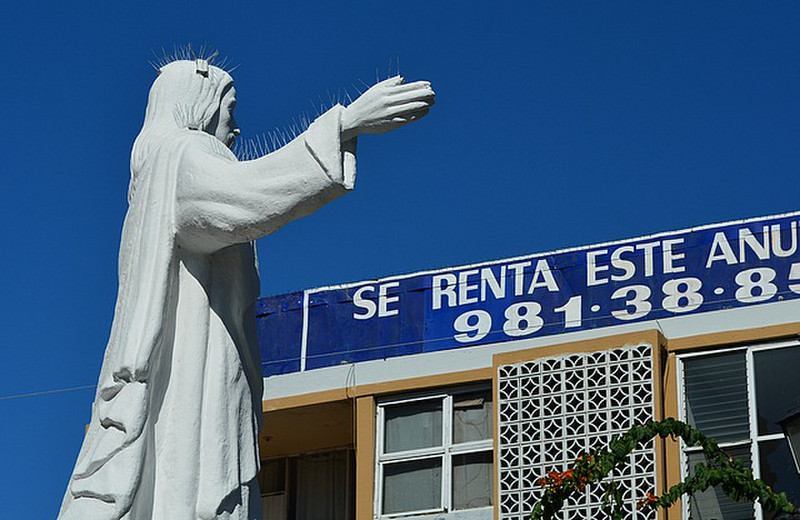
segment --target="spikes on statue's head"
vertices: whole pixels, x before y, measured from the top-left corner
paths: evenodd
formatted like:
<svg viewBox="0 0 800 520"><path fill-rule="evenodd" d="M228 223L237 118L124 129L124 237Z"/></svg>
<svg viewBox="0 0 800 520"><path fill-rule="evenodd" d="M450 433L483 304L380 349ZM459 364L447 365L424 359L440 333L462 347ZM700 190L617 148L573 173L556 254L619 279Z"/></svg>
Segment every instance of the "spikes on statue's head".
<svg viewBox="0 0 800 520"><path fill-rule="evenodd" d="M213 125L214 117L219 111L222 97L233 81L229 72L224 69L227 59L218 64L219 52L207 51L204 45L199 51L188 45L180 47L176 46L169 52L162 48L159 56L154 51L155 60L150 63L158 73L150 89L144 124L134 146L131 159L132 169L137 170L141 169L141 162L147 157L153 143L158 142L153 137L177 128L204 131ZM130 192L135 189L135 176L133 176Z"/></svg>
<svg viewBox="0 0 800 520"><path fill-rule="evenodd" d="M196 62L196 72L206 77L208 76L208 71L211 66L216 67L230 74L238 67L236 66L231 67L229 58L227 56L220 59L219 50L210 50L204 43L197 51L190 42L184 45L174 45L171 51L167 51L162 45L160 54L155 51L151 51L155 59L149 62L160 76L163 67L173 62L185 60Z"/></svg>
<svg viewBox="0 0 800 520"><path fill-rule="evenodd" d="M207 78L209 74L209 64L208 60L200 59L195 59L195 72Z"/></svg>
<svg viewBox="0 0 800 520"><path fill-rule="evenodd" d="M201 47L199 57L194 51L190 43L188 46L189 50L192 55L195 62L195 72L207 78L209 74L209 68L215 59L219 54L218 50L216 50L208 56L205 56L205 44Z"/></svg>
<svg viewBox="0 0 800 520"><path fill-rule="evenodd" d="M197 130L203 130L219 107L219 99L225 86L232 82L231 72L233 68L228 67L229 61L227 57L220 59L219 51L209 48L204 44L198 48L189 43L185 45L174 45L171 52L162 47L160 55L153 51L154 61L150 62L158 76L151 91L158 93L152 100L164 99L162 94L165 90L180 94L169 103L173 119L179 127ZM166 83L182 86L177 91L172 88L165 89L159 88L158 84L164 84L166 78Z"/></svg>

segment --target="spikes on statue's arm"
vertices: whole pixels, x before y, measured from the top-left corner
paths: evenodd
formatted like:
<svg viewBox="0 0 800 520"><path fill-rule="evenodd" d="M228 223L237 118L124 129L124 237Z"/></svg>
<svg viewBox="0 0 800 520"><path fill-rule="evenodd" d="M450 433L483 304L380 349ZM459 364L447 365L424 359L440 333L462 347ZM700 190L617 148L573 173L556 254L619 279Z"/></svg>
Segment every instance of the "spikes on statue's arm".
<svg viewBox="0 0 800 520"><path fill-rule="evenodd" d="M268 155L252 161L239 162L199 149L186 154L192 157L180 171L177 182L176 205L176 227L179 246L206 253L237 243L252 241L271 233L291 221L306 215L347 192L352 187L355 176L354 142L344 147L340 144L338 111L335 107L316 121L302 134L282 148Z"/></svg>

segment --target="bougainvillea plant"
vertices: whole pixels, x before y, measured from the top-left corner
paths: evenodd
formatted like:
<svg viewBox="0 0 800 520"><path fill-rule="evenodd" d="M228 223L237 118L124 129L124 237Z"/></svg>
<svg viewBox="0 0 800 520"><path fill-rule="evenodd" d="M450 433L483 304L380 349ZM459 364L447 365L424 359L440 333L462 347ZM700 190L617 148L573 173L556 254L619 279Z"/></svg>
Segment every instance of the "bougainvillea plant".
<svg viewBox="0 0 800 520"><path fill-rule="evenodd" d="M736 500L759 501L764 510L777 512L798 513L797 507L790 502L785 493L776 493L760 479L754 479L752 473L744 464L725 453L718 445L716 441L705 436L701 431L673 418L660 421L650 421L642 425L635 426L620 436L614 436L607 447L594 450L578 457L570 468L565 471L550 471L537 482L544 490L542 497L535 505L531 516L532 520L554 520L569 497L576 493L583 493L588 485L594 484L603 486L602 511L612 520L623 520L624 504L618 482L611 480L603 481L613 470L629 461L628 455L635 449L656 437L681 438L687 446L701 447L707 461L695 465L692 475L670 488L660 496L651 492L637 501L637 507L642 510L654 510L659 507L666 508L678 501L683 495L691 496L708 488L719 485L725 494Z"/></svg>

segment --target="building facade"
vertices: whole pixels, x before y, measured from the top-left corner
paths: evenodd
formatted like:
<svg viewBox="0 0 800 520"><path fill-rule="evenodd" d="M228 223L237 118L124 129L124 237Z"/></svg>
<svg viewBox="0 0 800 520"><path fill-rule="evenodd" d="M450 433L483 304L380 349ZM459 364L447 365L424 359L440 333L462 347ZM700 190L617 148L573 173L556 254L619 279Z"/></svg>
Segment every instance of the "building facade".
<svg viewBox="0 0 800 520"><path fill-rule="evenodd" d="M415 518L459 520L519 519L529 516L540 490L535 481L551 469L562 470L584 452L607 443L611 437L649 419L680 418L717 439L728 453L748 463L755 475L800 503L800 481L778 421L800 403L800 254L798 248L798 213L707 226L610 243L309 290L259 300L258 319L263 362L265 428L260 442L262 498L267 519L372 519ZM703 456L677 441L656 439L632 452L629 464L614 477L622 485L630 519L647 517L634 504L649 492L659 493L683 479ZM668 518L771 519L757 504L737 503L712 488L659 515ZM600 517L601 490L592 487L564 508L563 518L586 520Z"/></svg>

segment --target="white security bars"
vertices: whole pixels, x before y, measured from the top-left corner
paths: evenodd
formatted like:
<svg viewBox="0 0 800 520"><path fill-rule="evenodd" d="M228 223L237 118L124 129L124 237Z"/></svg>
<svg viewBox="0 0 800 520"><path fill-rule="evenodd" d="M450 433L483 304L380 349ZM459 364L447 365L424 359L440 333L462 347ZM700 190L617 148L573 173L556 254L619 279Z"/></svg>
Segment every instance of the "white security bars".
<svg viewBox="0 0 800 520"><path fill-rule="evenodd" d="M500 519L526 519L530 514L541 490L536 481L550 470L563 471L582 453L589 449L607 444L612 436L654 417L652 348L649 344L603 351L565 355L500 366L498 375L499 473ZM613 477L620 483L627 509L626 518L637 520L655 517L635 509L636 500L655 490L655 449L652 441L630 455L630 463ZM561 513L563 520L593 520L604 516L601 510L602 488L592 485L587 492L569 501Z"/></svg>

